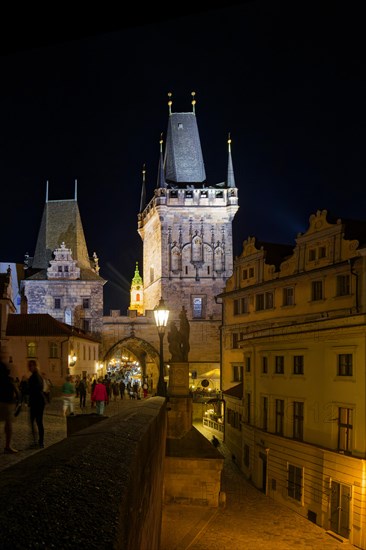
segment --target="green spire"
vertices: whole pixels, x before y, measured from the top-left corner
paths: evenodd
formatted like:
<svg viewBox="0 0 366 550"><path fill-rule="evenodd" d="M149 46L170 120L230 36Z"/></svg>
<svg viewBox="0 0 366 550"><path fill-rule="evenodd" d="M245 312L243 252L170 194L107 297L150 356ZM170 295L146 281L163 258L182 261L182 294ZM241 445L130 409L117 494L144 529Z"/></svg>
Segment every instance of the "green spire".
<svg viewBox="0 0 366 550"><path fill-rule="evenodd" d="M132 285L141 285L141 287L143 283L142 278L139 273L138 264L138 262L136 262L136 265L135 272L134 276L132 280Z"/></svg>

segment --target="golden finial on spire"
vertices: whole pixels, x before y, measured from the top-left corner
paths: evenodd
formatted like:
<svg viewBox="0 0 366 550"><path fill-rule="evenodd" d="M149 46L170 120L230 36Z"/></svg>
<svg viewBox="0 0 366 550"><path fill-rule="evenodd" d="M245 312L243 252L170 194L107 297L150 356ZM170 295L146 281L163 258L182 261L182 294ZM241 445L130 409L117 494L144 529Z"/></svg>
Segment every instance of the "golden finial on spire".
<svg viewBox="0 0 366 550"><path fill-rule="evenodd" d="M229 131L228 136L228 142L227 140L228 146L228 151L231 152L231 135Z"/></svg>
<svg viewBox="0 0 366 550"><path fill-rule="evenodd" d="M168 92L169 102L168 100L169 111L170 116L171 114L172 99L171 101L172 93L170 92Z"/></svg>
<svg viewBox="0 0 366 550"><path fill-rule="evenodd" d="M192 101L193 113L195 113L195 106L196 102L195 97L196 93L193 91L192 93L191 91Z"/></svg>

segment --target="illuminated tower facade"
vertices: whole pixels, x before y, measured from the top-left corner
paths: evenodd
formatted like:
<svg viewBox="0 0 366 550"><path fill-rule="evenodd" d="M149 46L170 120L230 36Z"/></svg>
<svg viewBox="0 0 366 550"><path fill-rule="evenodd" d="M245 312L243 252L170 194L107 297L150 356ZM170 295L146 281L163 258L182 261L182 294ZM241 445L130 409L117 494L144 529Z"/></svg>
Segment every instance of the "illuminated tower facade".
<svg viewBox="0 0 366 550"><path fill-rule="evenodd" d="M233 252L232 223L238 208L238 191L236 187L231 154L231 139L228 140L228 163L225 181L217 183L207 182L195 110L195 94L192 93L192 112L176 113L172 111L171 93L169 100L169 116L165 151L163 151L163 140L160 141L160 157L157 186L149 203L145 205L145 170L143 181L140 212L138 219L138 231L143 241L144 310L153 310L162 296L170 309L173 317L177 317L183 305L190 320L221 320L221 306L214 299L223 289L233 270Z"/></svg>
<svg viewBox="0 0 366 550"><path fill-rule="evenodd" d="M138 315L143 315L144 309L144 302L143 295L144 297L143 282L142 278L140 275L138 266L138 262L136 262L136 266L134 276L132 280L131 288L130 293L130 303L129 310L136 310Z"/></svg>

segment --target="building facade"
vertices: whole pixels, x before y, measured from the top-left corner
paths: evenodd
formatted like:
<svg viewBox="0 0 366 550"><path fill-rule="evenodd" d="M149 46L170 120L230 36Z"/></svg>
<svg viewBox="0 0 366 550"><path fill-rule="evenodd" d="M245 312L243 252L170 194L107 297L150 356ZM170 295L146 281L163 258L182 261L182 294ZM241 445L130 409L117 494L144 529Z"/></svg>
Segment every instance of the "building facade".
<svg viewBox="0 0 366 550"><path fill-rule="evenodd" d="M86 332L99 336L102 332L103 318L103 286L106 282L99 274L99 264L96 252L91 259L88 252L77 201L76 186L74 199L68 200L49 200L47 183L46 200L34 256L26 258L26 274L24 279L21 283L22 293L22 312L33 314L48 314L62 322L82 329Z"/></svg>
<svg viewBox="0 0 366 550"><path fill-rule="evenodd" d="M223 391L242 385L242 397L235 400L235 412L242 422L233 422L232 416L226 415L227 443L238 456L240 467L259 489L272 498L285 504L324 528L362 548L366 548L366 440L364 435L366 427L366 319L365 282L366 222L332 220L325 210L311 216L308 230L296 237L296 245L292 247L261 243L252 238L244 241L243 252L235 263L234 271L222 296L224 304L223 339Z"/></svg>

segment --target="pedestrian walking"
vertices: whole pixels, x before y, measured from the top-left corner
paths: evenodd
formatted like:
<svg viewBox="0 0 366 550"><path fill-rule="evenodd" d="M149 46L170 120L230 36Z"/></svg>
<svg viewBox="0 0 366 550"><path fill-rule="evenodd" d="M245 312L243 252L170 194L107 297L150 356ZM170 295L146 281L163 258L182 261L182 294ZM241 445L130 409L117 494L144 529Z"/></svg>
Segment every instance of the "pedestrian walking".
<svg viewBox="0 0 366 550"><path fill-rule="evenodd" d="M31 445L32 448L44 448L44 436L43 415L46 402L43 390L43 379L40 373L36 360L32 359L28 361L28 368L31 374L28 380L29 396L29 400L30 420L33 442ZM35 424L37 425L38 433L38 444L37 442Z"/></svg>
<svg viewBox="0 0 366 550"><path fill-rule="evenodd" d="M107 390L102 378L99 378L97 383L95 386L92 396L92 401L96 403L96 413L103 416L104 412L105 406L108 401L108 397Z"/></svg>
<svg viewBox="0 0 366 550"><path fill-rule="evenodd" d="M2 349L0 359L0 421L4 423L5 441L4 454L16 454L18 451L11 446L12 432L13 434L12 425L14 415L15 403L19 398L19 393L15 384L10 375L10 371L5 361L5 354Z"/></svg>
<svg viewBox="0 0 366 550"><path fill-rule="evenodd" d="M80 408L85 408L86 406L87 385L87 381L86 376L82 376L84 377L80 380L78 388L79 392L80 404Z"/></svg>
<svg viewBox="0 0 366 550"><path fill-rule="evenodd" d="M122 400L124 398L125 390L126 386L124 381L122 380L121 379L119 386L120 396Z"/></svg>
<svg viewBox="0 0 366 550"><path fill-rule="evenodd" d="M67 375L64 383L62 387L63 407L63 413L65 417L69 409L70 415L74 415L74 407L75 387L71 375Z"/></svg>

